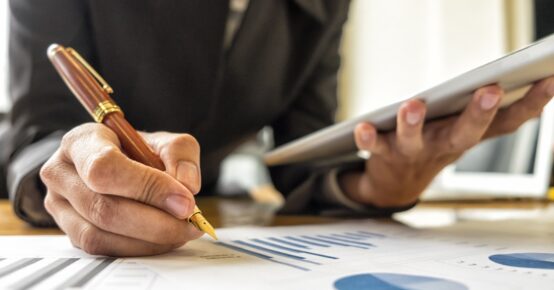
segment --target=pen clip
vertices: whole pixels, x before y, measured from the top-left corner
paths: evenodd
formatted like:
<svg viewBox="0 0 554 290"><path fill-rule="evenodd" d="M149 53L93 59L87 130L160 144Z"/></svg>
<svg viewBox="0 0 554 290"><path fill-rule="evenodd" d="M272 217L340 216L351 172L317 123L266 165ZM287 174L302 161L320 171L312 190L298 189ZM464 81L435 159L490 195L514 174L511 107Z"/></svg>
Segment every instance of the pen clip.
<svg viewBox="0 0 554 290"><path fill-rule="evenodd" d="M112 88L106 81L83 57L75 50L71 48L66 48L66 51L74 57L79 62L83 65L85 69L89 71L101 86L104 91L108 94L112 94L113 93L113 89Z"/></svg>

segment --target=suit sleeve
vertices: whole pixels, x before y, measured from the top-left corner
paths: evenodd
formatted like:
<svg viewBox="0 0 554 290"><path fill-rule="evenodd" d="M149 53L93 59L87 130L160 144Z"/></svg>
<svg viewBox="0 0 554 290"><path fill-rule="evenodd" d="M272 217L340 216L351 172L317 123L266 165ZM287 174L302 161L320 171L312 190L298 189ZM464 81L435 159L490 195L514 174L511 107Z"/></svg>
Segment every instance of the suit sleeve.
<svg viewBox="0 0 554 290"><path fill-rule="evenodd" d="M9 92L12 104L12 108L8 118L8 131L2 142L0 162L10 198L16 214L25 221L38 226L53 226L53 221L43 207L45 188L38 176L39 169L57 148L64 133L73 127L86 121L87 114L80 106L55 71L46 56L47 47L54 42L75 48L90 60L92 47L85 1L77 0L10 0L9 74Z"/></svg>
<svg viewBox="0 0 554 290"><path fill-rule="evenodd" d="M340 188L337 181L338 174L346 170L363 170L364 162L359 160L333 166L321 167L306 165L290 165L271 167L270 171L273 183L278 190L286 196L286 202L280 213L292 214L291 213L319 214L336 216L347 215L378 216L387 216L395 212L408 209L414 206L398 208L379 208L354 202ZM337 76L341 61L339 51L342 35L342 27L347 19L343 19L341 24L328 43L316 68L297 98L288 111L272 124L276 146L278 146L333 124L337 107Z"/></svg>

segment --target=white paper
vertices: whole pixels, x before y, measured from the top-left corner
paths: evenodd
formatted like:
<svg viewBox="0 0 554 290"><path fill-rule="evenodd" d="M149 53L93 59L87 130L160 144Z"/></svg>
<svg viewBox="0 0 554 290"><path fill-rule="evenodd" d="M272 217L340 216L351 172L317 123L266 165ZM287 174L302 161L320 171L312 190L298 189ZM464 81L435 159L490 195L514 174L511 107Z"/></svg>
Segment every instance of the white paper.
<svg viewBox="0 0 554 290"><path fill-rule="evenodd" d="M536 223L532 221L487 223L467 223L452 227L424 230L410 228L390 222L357 221L346 223L326 225L270 228L241 228L218 230L219 244L206 238L191 243L178 251L163 256L141 259L140 262L173 281L182 283L182 289L333 289L337 290L378 289L554 289L554 224ZM269 256L270 260L223 247L221 243ZM543 268L525 268L520 266L527 260ZM280 253L304 258L304 260L279 255ZM308 241L329 246L308 245ZM323 257L314 254L330 256Z"/></svg>
<svg viewBox="0 0 554 290"><path fill-rule="evenodd" d="M66 236L5 236L0 238L0 289L113 289L121 290L176 289L170 283L155 272L141 264L127 259L114 259L89 255L73 247Z"/></svg>
<svg viewBox="0 0 554 290"><path fill-rule="evenodd" d="M180 249L164 255L144 258L118 259L101 271L82 288L88 289L219 289L332 289L337 290L382 289L554 289L554 223L529 220L505 222L467 222L451 227L428 229L415 229L391 222L377 222L367 220L324 225L260 228L234 228L217 230L220 241L215 242L207 238L191 242ZM83 272L88 264L90 268L106 259L86 255L71 246L66 237L51 237L0 237L0 264L0 275L5 267L25 258L41 260L1 278L0 288L21 285L21 281L34 277L44 268L69 262L60 259L79 258L35 285L35 289L54 289Z"/></svg>

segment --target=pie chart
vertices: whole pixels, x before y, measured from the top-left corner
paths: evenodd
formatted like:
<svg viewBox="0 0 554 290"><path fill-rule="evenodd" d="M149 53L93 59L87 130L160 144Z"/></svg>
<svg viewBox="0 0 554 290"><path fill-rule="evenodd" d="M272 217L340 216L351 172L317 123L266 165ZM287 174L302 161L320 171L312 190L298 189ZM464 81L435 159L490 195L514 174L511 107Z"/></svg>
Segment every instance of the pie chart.
<svg viewBox="0 0 554 290"><path fill-rule="evenodd" d="M523 268L545 269L550 270L554 270L554 253L512 253L510 254L499 254L490 256L489 259L494 262L502 265Z"/></svg>
<svg viewBox="0 0 554 290"><path fill-rule="evenodd" d="M361 274L343 277L334 282L334 286L336 290L364 290L368 289L375 290L426 290L430 289L439 290L467 290L468 288L463 284L453 281L439 278L424 276L389 273L367 273L365 274Z"/></svg>

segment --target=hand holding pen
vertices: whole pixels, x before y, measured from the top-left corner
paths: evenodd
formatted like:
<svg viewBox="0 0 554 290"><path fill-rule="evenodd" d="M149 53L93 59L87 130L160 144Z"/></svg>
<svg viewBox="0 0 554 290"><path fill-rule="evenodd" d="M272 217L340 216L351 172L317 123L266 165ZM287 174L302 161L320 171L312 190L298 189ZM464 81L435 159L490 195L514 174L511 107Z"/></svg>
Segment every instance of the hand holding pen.
<svg viewBox="0 0 554 290"><path fill-rule="evenodd" d="M200 190L199 145L192 136L184 134L156 133L139 135L123 117L123 112L108 95L112 90L105 82L75 51L55 45L49 49L49 57L66 83L99 124L88 123L78 126L65 135L59 148L42 168L41 177L48 189L44 204L62 230L67 233L73 244L89 253L113 256L134 256L159 254L181 246L188 241L199 237L203 234L200 229L214 236L213 230L195 205L194 196Z"/></svg>

